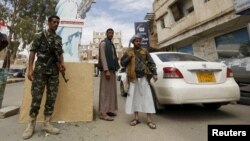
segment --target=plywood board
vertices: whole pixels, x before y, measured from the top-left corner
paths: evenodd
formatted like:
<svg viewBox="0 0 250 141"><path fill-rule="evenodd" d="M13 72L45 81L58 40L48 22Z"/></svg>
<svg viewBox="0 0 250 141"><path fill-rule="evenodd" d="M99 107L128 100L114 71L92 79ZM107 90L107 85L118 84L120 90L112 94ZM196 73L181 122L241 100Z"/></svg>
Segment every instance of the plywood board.
<svg viewBox="0 0 250 141"><path fill-rule="evenodd" d="M93 117L93 91L94 93L93 86L93 64L83 63L65 63L66 69L66 76L70 80L66 83L65 83L60 73L60 80L58 96L55 104L55 108L53 116L52 121L63 121L67 122L86 121L92 121ZM31 101L31 84L26 75L24 87L24 91L22 103L20 110L19 122L22 123L27 122L29 117L29 113ZM44 117L43 115L45 99L46 91L45 91L37 120L38 121L43 121Z"/></svg>

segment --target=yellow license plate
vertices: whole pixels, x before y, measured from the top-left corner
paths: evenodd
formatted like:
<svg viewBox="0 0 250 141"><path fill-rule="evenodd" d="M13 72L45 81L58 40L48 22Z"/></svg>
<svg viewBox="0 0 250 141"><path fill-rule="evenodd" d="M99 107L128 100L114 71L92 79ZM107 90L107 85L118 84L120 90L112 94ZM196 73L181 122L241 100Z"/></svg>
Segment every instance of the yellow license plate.
<svg viewBox="0 0 250 141"><path fill-rule="evenodd" d="M204 72L202 71L198 72L196 72L198 80L200 83L212 82L216 82L216 80L213 72L205 71Z"/></svg>

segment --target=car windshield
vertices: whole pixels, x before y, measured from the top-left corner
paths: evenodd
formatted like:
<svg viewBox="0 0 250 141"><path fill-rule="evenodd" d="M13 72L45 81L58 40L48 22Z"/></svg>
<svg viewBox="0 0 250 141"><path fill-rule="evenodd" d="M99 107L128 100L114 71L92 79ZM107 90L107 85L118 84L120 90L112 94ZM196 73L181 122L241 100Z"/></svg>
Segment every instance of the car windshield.
<svg viewBox="0 0 250 141"><path fill-rule="evenodd" d="M177 61L206 61L202 59L192 55L184 54L169 54L163 53L161 54L157 54L157 55L162 62Z"/></svg>

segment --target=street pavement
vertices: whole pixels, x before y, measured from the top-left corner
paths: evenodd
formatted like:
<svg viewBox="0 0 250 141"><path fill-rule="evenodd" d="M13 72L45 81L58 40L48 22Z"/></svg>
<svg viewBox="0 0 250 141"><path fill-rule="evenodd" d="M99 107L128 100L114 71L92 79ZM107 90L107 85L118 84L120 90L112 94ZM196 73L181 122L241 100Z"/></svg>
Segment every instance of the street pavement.
<svg viewBox="0 0 250 141"><path fill-rule="evenodd" d="M179 106L172 108L171 107L167 108L161 113L153 116L153 120L158 125L156 130L149 129L146 123L146 118L145 114L140 114L140 119L141 123L135 127L131 127L129 123L133 116L125 114L124 106L127 99L118 95L118 107L117 116L114 121L109 122L101 120L97 118L99 83L99 77L94 77L94 118L92 122L77 122L53 123L62 130L59 135L53 135L47 134L41 131L41 123L37 123L35 133L29 141L203 141L207 140L207 124L246 124L250 125L250 113L249 106L240 104L223 106L217 111L206 111L200 106L195 105ZM19 114L3 119L0 119L0 141L22 141L22 134L26 126L27 125L18 123ZM3 104L3 107L14 105L21 105L23 92L24 82L18 82L16 83L8 83L6 86Z"/></svg>
<svg viewBox="0 0 250 141"><path fill-rule="evenodd" d="M101 140L106 141L114 141L121 140L119 141L128 140L124 137L130 136L133 137L135 128L130 128L129 124L128 124L132 117L128 116L124 113L123 106L125 103L125 98L118 96L119 107L121 107L117 113L118 115L114 122L109 122L101 120L98 118L96 118L97 113L96 109L98 109L98 97L97 93L99 92L99 77L95 77L95 89L94 87L95 92L94 103L94 118L92 122L83 122L61 123L53 123L61 129L61 134L56 136L52 135L46 133L41 131L41 123L37 123L37 124L34 136L28 140L33 141L41 141L39 140L48 141L97 141ZM27 125L18 123L19 114L3 119L0 119L0 135L1 137L0 141L22 141L22 133ZM23 82L17 82L21 79L13 80L8 80L8 84L6 86L5 92L4 96L3 107L14 105L16 106L21 104L23 92ZM151 131L145 124L137 127L143 128L149 132ZM139 135L138 137L142 136L144 132L139 131L135 136ZM124 130L126 128L131 130ZM157 132L155 131L150 134L155 133ZM138 141L137 137L134 138ZM15 81L17 83L11 83ZM132 141L135 139L131 139Z"/></svg>

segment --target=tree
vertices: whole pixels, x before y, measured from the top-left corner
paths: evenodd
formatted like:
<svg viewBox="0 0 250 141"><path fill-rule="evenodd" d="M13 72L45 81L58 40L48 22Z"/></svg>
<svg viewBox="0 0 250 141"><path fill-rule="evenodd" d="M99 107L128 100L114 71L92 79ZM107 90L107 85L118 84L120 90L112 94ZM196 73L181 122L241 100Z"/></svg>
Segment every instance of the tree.
<svg viewBox="0 0 250 141"><path fill-rule="evenodd" d="M10 44L8 48L11 52L12 59L13 61L16 57L16 53L18 52L18 47L22 42L22 49L27 48L25 47L31 43L35 33L40 30L44 29L45 22L47 17L56 13L55 11L55 7L57 2L57 0L4 0L4 2L0 4L0 10L4 12L0 14L0 18L5 19L7 19L9 26L8 25L9 33L8 40Z"/></svg>
<svg viewBox="0 0 250 141"><path fill-rule="evenodd" d="M0 15L0 19L3 19L7 17L9 13L8 9L2 4L0 4L0 11L1 11Z"/></svg>

